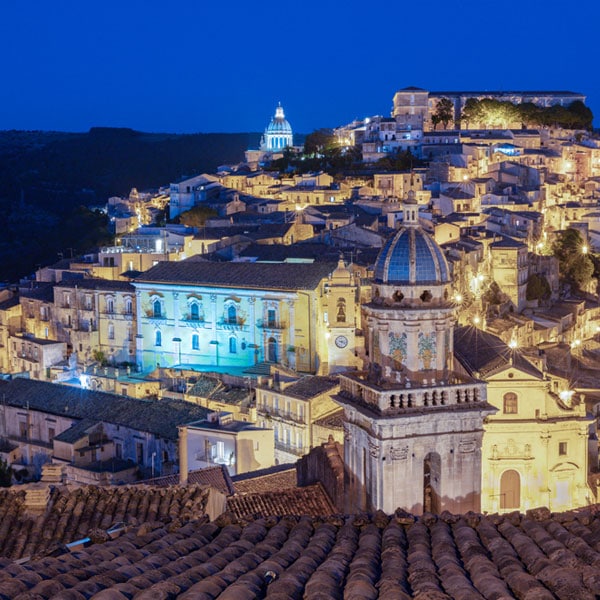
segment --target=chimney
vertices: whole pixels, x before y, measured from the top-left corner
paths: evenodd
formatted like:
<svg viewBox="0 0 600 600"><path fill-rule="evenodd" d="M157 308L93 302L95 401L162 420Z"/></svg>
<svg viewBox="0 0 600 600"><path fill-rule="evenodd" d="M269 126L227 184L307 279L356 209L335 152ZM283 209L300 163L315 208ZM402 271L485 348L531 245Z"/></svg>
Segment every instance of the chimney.
<svg viewBox="0 0 600 600"><path fill-rule="evenodd" d="M185 426L178 427L179 437L179 485L187 485L188 481L188 470L189 472L188 463L187 434L187 427Z"/></svg>

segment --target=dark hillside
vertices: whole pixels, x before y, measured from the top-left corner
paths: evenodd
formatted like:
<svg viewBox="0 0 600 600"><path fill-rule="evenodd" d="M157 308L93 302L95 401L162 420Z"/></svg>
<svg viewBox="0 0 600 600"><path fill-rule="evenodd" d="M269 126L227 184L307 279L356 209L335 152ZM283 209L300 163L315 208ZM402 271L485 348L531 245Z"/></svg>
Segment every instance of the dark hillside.
<svg viewBox="0 0 600 600"><path fill-rule="evenodd" d="M86 207L103 205L111 195L127 195L133 186L141 190L167 185L183 176L215 171L219 165L238 162L243 159L244 150L258 145L260 134L158 134L137 132L129 129L93 128L87 133L0 131L0 222L3 232L0 242L0 280L12 281L34 270L37 265L55 262L58 252L87 250L90 243L105 241L102 218L87 211Z"/></svg>

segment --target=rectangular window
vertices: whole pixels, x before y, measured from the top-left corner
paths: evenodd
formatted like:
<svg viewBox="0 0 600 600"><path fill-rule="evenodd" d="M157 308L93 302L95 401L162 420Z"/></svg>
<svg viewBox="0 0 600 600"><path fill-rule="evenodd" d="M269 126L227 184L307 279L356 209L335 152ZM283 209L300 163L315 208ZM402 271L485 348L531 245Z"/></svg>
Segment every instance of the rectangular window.
<svg viewBox="0 0 600 600"><path fill-rule="evenodd" d="M138 464L143 464L144 456L144 450L143 443L137 442L136 445L136 460Z"/></svg>
<svg viewBox="0 0 600 600"><path fill-rule="evenodd" d="M115 445L115 457L121 459L122 457L123 451L123 447L121 443L117 442Z"/></svg>
<svg viewBox="0 0 600 600"><path fill-rule="evenodd" d="M55 428L49 427L48 430L48 439L51 443L55 436Z"/></svg>
<svg viewBox="0 0 600 600"><path fill-rule="evenodd" d="M567 442L559 442L559 455L562 456L568 455L567 454Z"/></svg>
<svg viewBox="0 0 600 600"><path fill-rule="evenodd" d="M27 427L27 423L22 421L20 422L19 423L19 434L21 438L26 438L28 437L27 432L28 428Z"/></svg>

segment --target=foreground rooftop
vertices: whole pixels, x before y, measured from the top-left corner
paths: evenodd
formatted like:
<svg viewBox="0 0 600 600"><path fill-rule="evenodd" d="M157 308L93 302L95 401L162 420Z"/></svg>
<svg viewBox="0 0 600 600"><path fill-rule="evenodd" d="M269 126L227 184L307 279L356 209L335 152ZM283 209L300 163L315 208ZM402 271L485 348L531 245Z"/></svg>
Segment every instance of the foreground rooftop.
<svg viewBox="0 0 600 600"><path fill-rule="evenodd" d="M600 519L595 506L581 511L552 515L545 509L505 515L427 515L417 518L399 511L390 516L381 513L346 516L271 516L242 520L227 512L210 523L205 518L179 525L178 521L156 527L149 523L128 529L119 537L78 550L17 564L3 558L0 563L0 596L4 599L46 598L84 600L175 598L186 600L247 600L266 597L276 600L310 599L458 600L509 599L536 600L594 600L600 592Z"/></svg>

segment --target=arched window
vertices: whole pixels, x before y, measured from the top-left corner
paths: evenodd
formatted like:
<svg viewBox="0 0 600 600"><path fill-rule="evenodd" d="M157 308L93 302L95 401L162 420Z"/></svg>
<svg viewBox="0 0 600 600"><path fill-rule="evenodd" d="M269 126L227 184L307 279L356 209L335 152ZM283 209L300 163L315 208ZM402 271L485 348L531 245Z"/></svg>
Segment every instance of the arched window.
<svg viewBox="0 0 600 600"><path fill-rule="evenodd" d="M520 506L520 474L515 470L507 470L502 474L500 482L500 509L518 509Z"/></svg>
<svg viewBox="0 0 600 600"><path fill-rule="evenodd" d="M503 402L503 414L518 414L518 396L514 393L508 393L504 395Z"/></svg>
<svg viewBox="0 0 600 600"><path fill-rule="evenodd" d="M346 320L346 302L344 298L340 298L337 302L337 321L340 322L345 322Z"/></svg>
<svg viewBox="0 0 600 600"><path fill-rule="evenodd" d="M155 346L161 346L162 344L162 338L161 333L160 331L156 331L155 334Z"/></svg>
<svg viewBox="0 0 600 600"><path fill-rule="evenodd" d="M195 350L199 350L199 335L197 334L193 334L192 337L192 349Z"/></svg>
<svg viewBox="0 0 600 600"><path fill-rule="evenodd" d="M133 312L133 303L131 298L126 298L125 301L125 313L128 314L132 314Z"/></svg>
<svg viewBox="0 0 600 600"><path fill-rule="evenodd" d="M190 319L195 321L199 320L199 308L198 303L194 302L190 305Z"/></svg>
<svg viewBox="0 0 600 600"><path fill-rule="evenodd" d="M114 311L114 299L110 296L106 298L106 307L107 313L113 313Z"/></svg>
<svg viewBox="0 0 600 600"><path fill-rule="evenodd" d="M162 309L160 300L156 299L153 303L153 316L156 317L161 317L162 315Z"/></svg>
<svg viewBox="0 0 600 600"><path fill-rule="evenodd" d="M115 337L115 331L114 324L110 323L108 325L108 331L107 336L108 334L108 339L113 340Z"/></svg>
<svg viewBox="0 0 600 600"><path fill-rule="evenodd" d="M232 337L229 338L229 352L232 353L236 353L237 351L237 343L236 338L232 336Z"/></svg>
<svg viewBox="0 0 600 600"><path fill-rule="evenodd" d="M237 310L235 306L236 305L230 304L227 310L227 322L230 324L237 324Z"/></svg>

